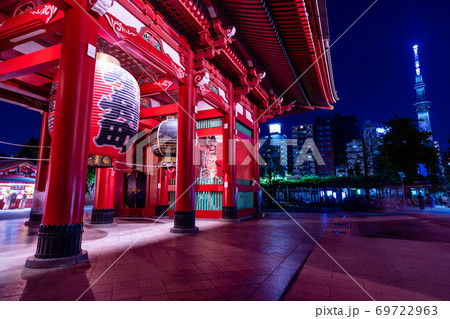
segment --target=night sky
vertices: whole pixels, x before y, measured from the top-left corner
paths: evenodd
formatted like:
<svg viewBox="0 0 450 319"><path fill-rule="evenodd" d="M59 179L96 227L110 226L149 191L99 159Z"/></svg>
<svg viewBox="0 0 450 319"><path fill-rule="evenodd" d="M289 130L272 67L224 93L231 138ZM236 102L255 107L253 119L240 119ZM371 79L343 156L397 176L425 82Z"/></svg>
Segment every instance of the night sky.
<svg viewBox="0 0 450 319"><path fill-rule="evenodd" d="M360 126L367 120L383 122L396 116L417 118L413 106L415 99L414 83L415 79L414 58L412 46L417 43L419 47L421 70L426 87L427 98L432 101L430 114L432 128L443 152L448 149L450 105L450 63L449 59L450 47L449 41L450 27L448 16L450 9L450 1L404 0L379 0L331 49L331 53L335 82L339 100L335 105L335 111L343 115L356 115ZM374 0L327 0L331 44L367 9ZM290 137L292 125L314 122L314 116L330 114L330 111L320 111L309 114L287 118L274 119L269 122L279 122L283 124L283 133ZM266 126L261 125L262 134L267 136Z"/></svg>
<svg viewBox="0 0 450 319"><path fill-rule="evenodd" d="M450 1L408 0L379 0L369 12L332 47L331 54L336 86L340 100L335 105L335 111L343 115L356 115L360 124L367 120L383 122L397 114L401 117L416 117L413 106L415 101L414 82L414 60L412 46L418 43L422 75L427 86L426 91L428 99L432 101L430 114L432 127L443 151L448 149L449 126L450 86L449 40L450 28L447 17L450 10ZM27 142L30 137L39 137L41 116L38 112L27 110L21 107L10 105L0 101L0 140L18 143ZM374 0L328 0L328 13L332 44ZM331 111L318 111L310 114L271 120L283 124L282 132L290 137L292 125L314 122L314 116L331 114ZM18 147L11 147L0 144L0 152L10 155L18 151ZM266 135L266 125L261 125L262 135Z"/></svg>

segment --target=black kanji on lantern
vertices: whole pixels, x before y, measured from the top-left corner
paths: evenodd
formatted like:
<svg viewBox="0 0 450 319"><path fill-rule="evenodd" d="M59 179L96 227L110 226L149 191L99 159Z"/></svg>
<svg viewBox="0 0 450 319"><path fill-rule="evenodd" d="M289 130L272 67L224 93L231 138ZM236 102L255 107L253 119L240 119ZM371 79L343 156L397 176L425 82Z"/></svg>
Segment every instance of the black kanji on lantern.
<svg viewBox="0 0 450 319"><path fill-rule="evenodd" d="M139 101L136 94L137 89L135 79L122 69L117 68L103 73L103 80L107 83L112 85L113 93L108 96L104 96L98 103L99 107L105 112L100 115L101 119L98 123L100 127L97 137L93 139L97 146L112 146L120 149L120 153L125 153L128 149L127 141L137 134L137 130L139 118Z"/></svg>

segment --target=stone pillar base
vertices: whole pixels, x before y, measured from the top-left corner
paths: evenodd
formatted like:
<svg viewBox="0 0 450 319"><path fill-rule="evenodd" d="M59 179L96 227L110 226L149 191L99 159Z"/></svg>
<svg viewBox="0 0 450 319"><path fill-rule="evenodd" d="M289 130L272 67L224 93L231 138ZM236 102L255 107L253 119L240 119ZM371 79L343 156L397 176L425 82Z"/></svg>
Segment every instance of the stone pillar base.
<svg viewBox="0 0 450 319"><path fill-rule="evenodd" d="M70 266L89 262L88 255L87 251L83 250L81 253L72 256L59 258L36 258L34 255L28 258L25 263L25 268L40 269L56 268Z"/></svg>
<svg viewBox="0 0 450 319"><path fill-rule="evenodd" d="M155 214L156 217L165 216L167 216L167 210L169 209L169 205L156 205L156 209Z"/></svg>
<svg viewBox="0 0 450 319"><path fill-rule="evenodd" d="M34 227L39 226L42 220L44 210L45 198L45 191L41 191L35 190L33 197L32 206L30 212L30 216L29 220L24 224L27 226Z"/></svg>
<svg viewBox="0 0 450 319"><path fill-rule="evenodd" d="M58 225L40 225L36 253L34 256L38 259L48 259L72 257L81 253L81 245L83 229L83 223L76 223L78 224Z"/></svg>
<svg viewBox="0 0 450 319"><path fill-rule="evenodd" d="M110 209L93 209L92 212L91 223L92 225L105 224L112 224L114 223L113 219L114 215L114 209L112 208Z"/></svg>
<svg viewBox="0 0 450 319"><path fill-rule="evenodd" d="M240 220L237 216L237 207L235 206L223 206L222 209L222 218L219 220L222 222L240 222Z"/></svg>
<svg viewBox="0 0 450 319"><path fill-rule="evenodd" d="M174 214L174 227L170 228L170 232L175 233L195 233L199 232L199 228L195 226L195 211L175 211Z"/></svg>
<svg viewBox="0 0 450 319"><path fill-rule="evenodd" d="M32 227L40 227L41 222L42 220L42 216L44 215L30 215L30 219L24 223L25 226Z"/></svg>

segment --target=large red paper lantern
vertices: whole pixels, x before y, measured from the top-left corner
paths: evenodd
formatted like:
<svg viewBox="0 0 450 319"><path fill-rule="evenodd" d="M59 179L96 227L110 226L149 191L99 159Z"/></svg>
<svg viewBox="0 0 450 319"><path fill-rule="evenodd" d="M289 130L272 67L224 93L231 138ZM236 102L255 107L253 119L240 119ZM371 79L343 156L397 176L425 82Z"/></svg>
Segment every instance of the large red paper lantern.
<svg viewBox="0 0 450 319"><path fill-rule="evenodd" d="M110 158L116 158L125 153L131 146L133 142L133 138L138 132L140 103L139 105L140 95L138 83L131 74L122 68L116 59L103 53L99 53L96 62L94 85L89 149L90 159L96 158L94 162L90 161L90 165L97 166L107 166L111 164ZM49 131L53 138L53 125L55 108L56 94L58 83L58 75L56 75L52 86L49 107Z"/></svg>

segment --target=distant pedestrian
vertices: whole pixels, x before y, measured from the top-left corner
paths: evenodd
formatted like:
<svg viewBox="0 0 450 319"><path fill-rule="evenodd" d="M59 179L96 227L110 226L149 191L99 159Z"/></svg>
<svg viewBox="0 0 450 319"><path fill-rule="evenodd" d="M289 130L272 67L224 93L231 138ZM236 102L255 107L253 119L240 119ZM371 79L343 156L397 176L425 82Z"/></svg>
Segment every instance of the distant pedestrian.
<svg viewBox="0 0 450 319"><path fill-rule="evenodd" d="M10 205L10 196L11 196L8 192L5 196L4 200L5 200L4 204L2 209L5 210L9 209Z"/></svg>
<svg viewBox="0 0 450 319"><path fill-rule="evenodd" d="M19 207L20 208L22 209L26 207L25 206L27 198L27 194L25 191L23 195L22 196L22 197Z"/></svg>
<svg viewBox="0 0 450 319"><path fill-rule="evenodd" d="M428 194L425 200L425 205L428 207L434 208L434 201L430 194Z"/></svg>
<svg viewBox="0 0 450 319"><path fill-rule="evenodd" d="M448 197L445 195L443 195L440 199L441 204L445 207L447 206L448 202Z"/></svg>
<svg viewBox="0 0 450 319"><path fill-rule="evenodd" d="M11 209L16 208L15 205L17 197L17 193L15 192L14 192L10 195L10 205L9 205Z"/></svg>
<svg viewBox="0 0 450 319"><path fill-rule="evenodd" d="M420 210L424 210L425 203L424 200L424 196L421 194L420 193L417 197L419 205Z"/></svg>

